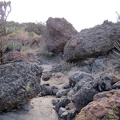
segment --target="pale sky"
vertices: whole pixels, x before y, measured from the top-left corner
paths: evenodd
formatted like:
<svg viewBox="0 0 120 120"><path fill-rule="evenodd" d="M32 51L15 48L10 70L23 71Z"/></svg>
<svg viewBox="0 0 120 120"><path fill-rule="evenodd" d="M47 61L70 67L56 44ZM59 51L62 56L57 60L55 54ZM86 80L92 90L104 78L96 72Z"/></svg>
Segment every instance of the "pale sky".
<svg viewBox="0 0 120 120"><path fill-rule="evenodd" d="M110 21L116 22L117 16L115 12L118 11L120 14L120 0L11 0L12 10L12 11L8 17L9 22L10 20L18 22L45 22L50 17L58 17L62 18L63 17L68 21L73 24L74 27L79 31L82 29L92 27L98 24L101 24L103 21L108 19Z"/></svg>

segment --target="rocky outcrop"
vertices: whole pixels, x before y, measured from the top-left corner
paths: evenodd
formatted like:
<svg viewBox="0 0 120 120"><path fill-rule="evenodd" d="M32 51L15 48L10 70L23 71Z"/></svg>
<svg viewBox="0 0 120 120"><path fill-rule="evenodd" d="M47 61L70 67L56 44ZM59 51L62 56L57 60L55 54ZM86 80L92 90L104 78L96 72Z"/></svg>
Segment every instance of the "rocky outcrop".
<svg viewBox="0 0 120 120"><path fill-rule="evenodd" d="M24 61L20 61L22 62L12 62L7 64L1 65L0 66L0 112L4 111L5 110L9 110L14 108L21 104L25 101L30 99L36 96L40 91L40 80L42 73L42 68L40 67L36 64L31 64Z"/></svg>
<svg viewBox="0 0 120 120"><path fill-rule="evenodd" d="M120 23L117 23L115 24L111 22L105 21L102 25L98 25L92 28L83 30L70 39L67 43L64 48L64 53L63 58L67 61L72 61L84 59L91 57L94 57L99 55L103 55L110 51L113 47L114 49L114 44L116 41L120 36Z"/></svg>
<svg viewBox="0 0 120 120"><path fill-rule="evenodd" d="M120 120L120 90L113 90L106 92L102 92L95 95L94 98L93 102L90 103L85 107L81 110L76 119L77 120L102 120L100 119L105 120Z"/></svg>
<svg viewBox="0 0 120 120"><path fill-rule="evenodd" d="M47 29L45 37L46 37L45 39L47 47L49 52L58 53L62 52L66 43L67 43L67 41L71 39L73 35L75 35L77 32L74 27L73 27L71 23L69 23L66 19L62 18L54 18L50 17L47 21Z"/></svg>
<svg viewBox="0 0 120 120"><path fill-rule="evenodd" d="M79 111L90 102L93 100L94 95L100 92L104 91L108 91L112 89L114 85L114 89L115 88L118 88L118 84L117 87L115 85L117 82L116 83L114 82L116 78L112 75L108 73L101 74L98 78L93 78L92 75L89 74L84 72L78 72L80 73L76 73L69 78L69 84L74 83L74 86L72 86L74 91L74 95L72 97L72 101L74 104L77 110L78 111ZM117 81L119 82L119 78Z"/></svg>

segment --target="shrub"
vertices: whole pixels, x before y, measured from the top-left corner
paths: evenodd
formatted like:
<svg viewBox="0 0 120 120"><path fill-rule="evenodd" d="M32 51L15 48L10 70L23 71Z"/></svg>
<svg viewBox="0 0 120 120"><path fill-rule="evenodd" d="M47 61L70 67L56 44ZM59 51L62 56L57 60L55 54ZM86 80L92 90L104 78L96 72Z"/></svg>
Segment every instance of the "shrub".
<svg viewBox="0 0 120 120"><path fill-rule="evenodd" d="M48 49L45 43L43 43L45 44L41 46L41 50L39 51L38 55L45 57L52 57L53 55L53 53L48 51Z"/></svg>
<svg viewBox="0 0 120 120"><path fill-rule="evenodd" d="M16 33L12 33L12 34L7 35L10 37L15 37L16 35Z"/></svg>
<svg viewBox="0 0 120 120"><path fill-rule="evenodd" d="M45 25L42 23L36 23L38 24L34 23L29 23L31 22L27 23L26 22L26 26L25 30L28 32L33 32L39 35L43 34L45 29Z"/></svg>
<svg viewBox="0 0 120 120"><path fill-rule="evenodd" d="M35 33L33 32L28 32L29 35L33 37Z"/></svg>
<svg viewBox="0 0 120 120"><path fill-rule="evenodd" d="M119 40L115 43L114 47L115 45L115 47L114 51L113 49L114 57L116 60L115 59L114 64L117 64L120 68L120 39L117 39Z"/></svg>

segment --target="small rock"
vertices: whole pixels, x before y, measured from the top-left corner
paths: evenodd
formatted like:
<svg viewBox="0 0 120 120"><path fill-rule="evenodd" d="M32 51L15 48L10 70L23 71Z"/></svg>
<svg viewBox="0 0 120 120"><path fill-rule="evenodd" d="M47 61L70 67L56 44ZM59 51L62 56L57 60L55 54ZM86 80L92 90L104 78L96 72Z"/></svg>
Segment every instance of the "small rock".
<svg viewBox="0 0 120 120"><path fill-rule="evenodd" d="M52 103L54 106L61 100L57 99L53 99L52 102Z"/></svg>
<svg viewBox="0 0 120 120"><path fill-rule="evenodd" d="M108 74L110 73L102 73L104 74L100 75L100 78L98 82L99 83L99 87L101 90L99 91L102 91L102 87L103 87L103 91L110 90L112 89L112 85L111 87L112 81L112 77Z"/></svg>
<svg viewBox="0 0 120 120"><path fill-rule="evenodd" d="M59 101L55 106L56 113L57 112L58 112L60 108L60 107L64 107L68 105L69 102L70 104L70 100L66 98L64 99Z"/></svg>
<svg viewBox="0 0 120 120"><path fill-rule="evenodd" d="M33 107L33 106L29 104L24 104L26 105L22 105L22 108L26 111L28 111L32 109Z"/></svg>
<svg viewBox="0 0 120 120"><path fill-rule="evenodd" d="M60 72L56 73L55 77L56 75L56 78L59 78L63 75L61 74L63 73Z"/></svg>
<svg viewBox="0 0 120 120"><path fill-rule="evenodd" d="M85 65L84 67L84 71L87 73L91 73L92 69L91 65Z"/></svg>
<svg viewBox="0 0 120 120"><path fill-rule="evenodd" d="M43 84L41 87L41 94L42 96L51 95L56 95L57 91L58 93L58 88L54 86L49 86L49 84Z"/></svg>
<svg viewBox="0 0 120 120"><path fill-rule="evenodd" d="M52 87L51 86L43 85L41 87L41 94L42 96L51 95L53 94L52 89Z"/></svg>
<svg viewBox="0 0 120 120"><path fill-rule="evenodd" d="M42 76L42 80L47 81L51 78L52 74L51 72L44 72Z"/></svg>
<svg viewBox="0 0 120 120"><path fill-rule="evenodd" d="M53 72L61 72L62 70L62 66L63 65L57 64L53 66L52 71Z"/></svg>
<svg viewBox="0 0 120 120"><path fill-rule="evenodd" d="M62 113L60 117L64 119L65 120L66 120L68 113L67 111L66 111Z"/></svg>
<svg viewBox="0 0 120 120"><path fill-rule="evenodd" d="M66 109L62 107L61 106L58 112L58 114L60 117L62 113L66 111Z"/></svg>
<svg viewBox="0 0 120 120"><path fill-rule="evenodd" d="M120 78L116 77L118 76L112 75L110 76L112 80L112 83L116 83L116 82L120 81Z"/></svg>
<svg viewBox="0 0 120 120"><path fill-rule="evenodd" d="M73 97L71 96L75 94L75 93L73 89L72 89L68 92L67 96L69 97Z"/></svg>
<svg viewBox="0 0 120 120"><path fill-rule="evenodd" d="M63 89L67 89L71 87L70 86L69 83L66 83L63 87Z"/></svg>
<svg viewBox="0 0 120 120"><path fill-rule="evenodd" d="M113 84L112 88L115 89L120 89L120 81L116 82L115 84Z"/></svg>
<svg viewBox="0 0 120 120"><path fill-rule="evenodd" d="M48 72L52 71L52 65L41 65L42 69L43 67L43 72Z"/></svg>
<svg viewBox="0 0 120 120"><path fill-rule="evenodd" d="M57 95L55 94L57 93L59 89L57 87L53 86L52 85L52 89L53 95Z"/></svg>
<svg viewBox="0 0 120 120"><path fill-rule="evenodd" d="M94 59L95 58L89 58L85 60L84 59L84 64L87 65L89 65L93 63Z"/></svg>
<svg viewBox="0 0 120 120"><path fill-rule="evenodd" d="M106 67L105 66L103 59L97 59L93 62L92 67L92 72L97 72L105 70Z"/></svg>
<svg viewBox="0 0 120 120"><path fill-rule="evenodd" d="M67 119L65 120L71 120L75 117L76 113L76 109L75 108L70 110L69 110L67 115Z"/></svg>
<svg viewBox="0 0 120 120"><path fill-rule="evenodd" d="M70 90L65 89L61 89L57 91L59 92L56 93L56 97L60 97L65 96L68 92Z"/></svg>
<svg viewBox="0 0 120 120"><path fill-rule="evenodd" d="M68 104L68 107L70 110L75 108L75 106L72 102Z"/></svg>

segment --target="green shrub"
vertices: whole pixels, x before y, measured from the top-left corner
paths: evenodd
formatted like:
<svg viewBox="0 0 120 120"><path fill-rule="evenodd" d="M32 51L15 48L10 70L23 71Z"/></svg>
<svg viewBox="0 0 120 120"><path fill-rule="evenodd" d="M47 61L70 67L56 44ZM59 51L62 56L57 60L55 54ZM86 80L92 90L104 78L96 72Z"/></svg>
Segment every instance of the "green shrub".
<svg viewBox="0 0 120 120"><path fill-rule="evenodd" d="M33 37L35 33L33 32L28 32L29 35Z"/></svg>
<svg viewBox="0 0 120 120"><path fill-rule="evenodd" d="M20 45L18 41L14 41L4 40L2 42L3 50L4 52L7 47L11 49L12 50L16 48L16 47Z"/></svg>
<svg viewBox="0 0 120 120"><path fill-rule="evenodd" d="M27 23L26 22L26 26L25 30L28 32L33 32L39 35L43 34L45 30L45 25L42 23L36 23L38 24L34 23L29 23L31 22Z"/></svg>
<svg viewBox="0 0 120 120"><path fill-rule="evenodd" d="M14 37L18 34L15 33L12 33L12 34L7 35L10 37Z"/></svg>

